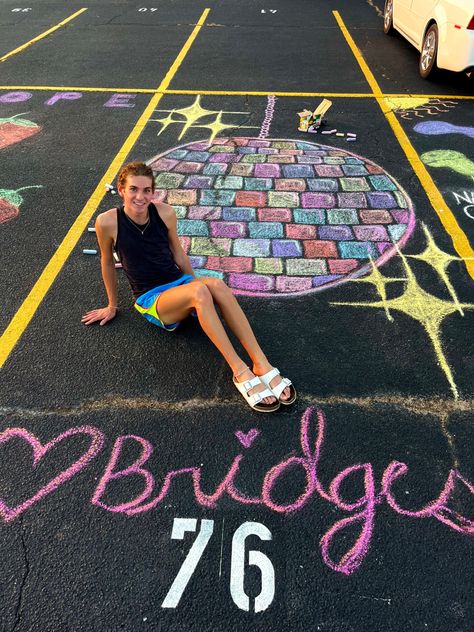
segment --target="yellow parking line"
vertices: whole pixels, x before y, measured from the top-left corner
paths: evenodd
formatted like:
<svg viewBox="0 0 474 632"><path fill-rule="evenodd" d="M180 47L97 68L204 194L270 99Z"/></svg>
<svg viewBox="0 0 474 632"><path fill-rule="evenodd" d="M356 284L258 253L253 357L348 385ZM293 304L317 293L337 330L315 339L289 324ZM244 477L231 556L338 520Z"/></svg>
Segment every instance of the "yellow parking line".
<svg viewBox="0 0 474 632"><path fill-rule="evenodd" d="M103 92L126 93L138 93L155 94L157 91L153 88L148 89L138 88L118 88L96 87L86 87L64 86L0 86L0 90L21 91L55 91L59 92L64 91L91 92Z"/></svg>
<svg viewBox="0 0 474 632"><path fill-rule="evenodd" d="M40 40L52 33L66 24L87 10L87 8L82 8L48 30L34 38L17 48L11 51L0 58L0 62L3 62L10 57L18 53Z"/></svg>
<svg viewBox="0 0 474 632"><path fill-rule="evenodd" d="M362 93L339 93L317 92L293 92L271 91L254 91L242 90L238 91L222 90L179 90L170 89L163 91L165 94L188 95L239 96L258 96L299 97L364 98L375 98L374 92ZM155 94L157 91L153 88L131 88L59 86L27 86L23 85L9 86L0 86L0 90L51 91L103 92L122 93L132 93ZM463 100L474 100L474 96L470 95L453 95L419 94L393 93L382 93L383 96L389 99L431 99L450 100L454 99Z"/></svg>
<svg viewBox="0 0 474 632"><path fill-rule="evenodd" d="M474 96L470 95L464 95L426 94L401 94L383 93L383 96L390 98L396 98L419 99L424 98L429 99L450 100L454 99L461 100L474 100Z"/></svg>
<svg viewBox="0 0 474 632"><path fill-rule="evenodd" d="M366 79L369 84L380 107L425 191L446 232L450 235L456 252L464 259L469 274L474 280L474 252L466 235L459 225L454 215L441 194L420 158L391 109L375 78L347 29L338 11L333 11L334 16Z"/></svg>
<svg viewBox="0 0 474 632"><path fill-rule="evenodd" d="M176 90L171 89L163 91L167 94L186 95L195 95L199 94L204 95L229 96L265 96L310 97L340 97L373 98L373 93L339 93L317 92L297 92L253 91L202 90ZM49 91L104 92L127 93L147 93L156 94L156 89L132 88L115 88L93 87L59 86L0 86L0 90Z"/></svg>
<svg viewBox="0 0 474 632"><path fill-rule="evenodd" d="M243 90L239 91L219 90L168 90L167 94L187 94L192 95L196 94L222 96L266 96L291 97L338 97L343 98L347 97L364 98L371 98L374 96L370 93L340 93L318 92L293 92L271 91L253 91Z"/></svg>
<svg viewBox="0 0 474 632"><path fill-rule="evenodd" d="M30 322L39 306L74 248L105 194L105 185L113 180L131 149L140 135L177 71L204 23L211 9L205 9L195 27L145 109L84 207L24 301L10 322L0 339L0 368L2 367L14 347Z"/></svg>
<svg viewBox="0 0 474 632"><path fill-rule="evenodd" d="M230 96L235 95L258 96L270 96L268 95L283 97L305 97L362 98L374 98L374 93L340 93L318 92L293 92L271 91L247 91L209 90L167 90L167 94L193 94ZM474 96L466 95L467 96L411 94L400 94L384 93L383 96L390 98L403 98L412 99L419 98L448 100L455 99L459 99L474 100Z"/></svg>

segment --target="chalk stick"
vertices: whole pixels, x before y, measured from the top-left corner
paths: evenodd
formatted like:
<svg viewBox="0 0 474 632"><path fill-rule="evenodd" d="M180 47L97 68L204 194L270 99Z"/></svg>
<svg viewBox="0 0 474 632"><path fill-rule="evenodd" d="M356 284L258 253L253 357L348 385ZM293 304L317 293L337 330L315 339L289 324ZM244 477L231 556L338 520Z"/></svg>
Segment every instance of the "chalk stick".
<svg viewBox="0 0 474 632"><path fill-rule="evenodd" d="M95 255L97 254L97 250L95 249L84 249L82 250L83 254L90 255Z"/></svg>
<svg viewBox="0 0 474 632"><path fill-rule="evenodd" d="M346 135L349 137L357 137L357 134L353 133L347 133Z"/></svg>
<svg viewBox="0 0 474 632"><path fill-rule="evenodd" d="M95 233L96 231L95 227L88 227L88 232Z"/></svg>
<svg viewBox="0 0 474 632"><path fill-rule="evenodd" d="M119 263L115 263L114 266L117 269L122 269L123 265L122 267L122 263L118 262Z"/></svg>
<svg viewBox="0 0 474 632"><path fill-rule="evenodd" d="M337 132L336 135L338 137L344 137L344 133Z"/></svg>
<svg viewBox="0 0 474 632"><path fill-rule="evenodd" d="M317 116L318 114L321 118L322 117L332 105L331 101L327 99L323 99L323 100L319 105L313 112L313 116Z"/></svg>
<svg viewBox="0 0 474 632"><path fill-rule="evenodd" d="M346 141L355 141L358 139L355 137L350 137L346 138Z"/></svg>
<svg viewBox="0 0 474 632"><path fill-rule="evenodd" d="M325 130L320 133L324 134L333 134L337 132L336 128L331 130Z"/></svg>
<svg viewBox="0 0 474 632"><path fill-rule="evenodd" d="M120 262L120 259L117 252L114 251L113 253L113 257L116 262Z"/></svg>

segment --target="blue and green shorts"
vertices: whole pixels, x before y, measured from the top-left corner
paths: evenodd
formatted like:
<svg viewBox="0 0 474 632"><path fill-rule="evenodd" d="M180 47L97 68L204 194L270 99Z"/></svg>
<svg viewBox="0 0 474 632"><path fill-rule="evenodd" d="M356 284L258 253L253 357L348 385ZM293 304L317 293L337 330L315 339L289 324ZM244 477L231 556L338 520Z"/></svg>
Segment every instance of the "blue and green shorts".
<svg viewBox="0 0 474 632"><path fill-rule="evenodd" d="M154 288L139 296L136 300L134 306L140 314L141 314L150 322L168 331L173 331L179 326L180 322L169 324L164 324L161 319L157 311L157 303L161 294L167 290L178 286L188 284L196 279L192 276L187 274L174 281Z"/></svg>

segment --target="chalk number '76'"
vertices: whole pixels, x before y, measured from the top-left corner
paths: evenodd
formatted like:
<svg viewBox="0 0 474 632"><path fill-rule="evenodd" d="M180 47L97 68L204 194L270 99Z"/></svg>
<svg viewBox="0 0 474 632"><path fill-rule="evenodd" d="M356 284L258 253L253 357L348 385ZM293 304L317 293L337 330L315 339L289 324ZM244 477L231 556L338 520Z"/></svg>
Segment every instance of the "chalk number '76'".
<svg viewBox="0 0 474 632"><path fill-rule="evenodd" d="M272 540L272 535L268 528L257 522L245 522L237 528L233 536L232 545L230 580L230 593L235 604L242 610L250 611L250 600L244 589L245 561L245 543L248 536L254 535L265 541ZM176 608L186 588L213 533L214 521L202 519L197 536L192 545L162 604L162 608ZM248 550L248 564L259 568L261 575L261 590L255 599L255 612L260 612L268 608L273 600L275 592L275 577L274 568L270 560L264 553L254 550ZM171 539L183 540L186 532L196 532L197 526L197 519L187 518L174 518Z"/></svg>

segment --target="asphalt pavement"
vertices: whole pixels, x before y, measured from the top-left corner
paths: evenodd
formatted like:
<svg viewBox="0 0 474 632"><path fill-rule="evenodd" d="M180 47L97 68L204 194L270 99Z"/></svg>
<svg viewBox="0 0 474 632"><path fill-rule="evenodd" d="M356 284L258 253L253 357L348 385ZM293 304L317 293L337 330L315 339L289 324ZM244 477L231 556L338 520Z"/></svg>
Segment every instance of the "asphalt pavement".
<svg viewBox="0 0 474 632"><path fill-rule="evenodd" d="M28 8L6 1L0 7L0 288L2 295L0 357L0 530L4 551L0 564L0 632L156 631L467 632L474 630L473 557L474 512L473 406L474 244L473 79L441 71L428 82L417 76L418 51L400 37L382 34L382 0L276 1L268 6L254 2L161 0L150 6L115 0L76 4L37 0ZM81 314L105 303L99 256L82 252L98 248L91 228L98 213L121 202L105 185L114 184L121 165L136 158L150 163L156 175L157 197L176 207L179 235L198 275L223 279L238 297L269 360L296 384L298 401L268 416L251 411L234 387L230 371L193 318L171 334L153 327L135 312L123 271L118 269L119 313L106 327L80 325ZM333 102L316 134L299 131L299 111L314 110L325 97Z"/></svg>

